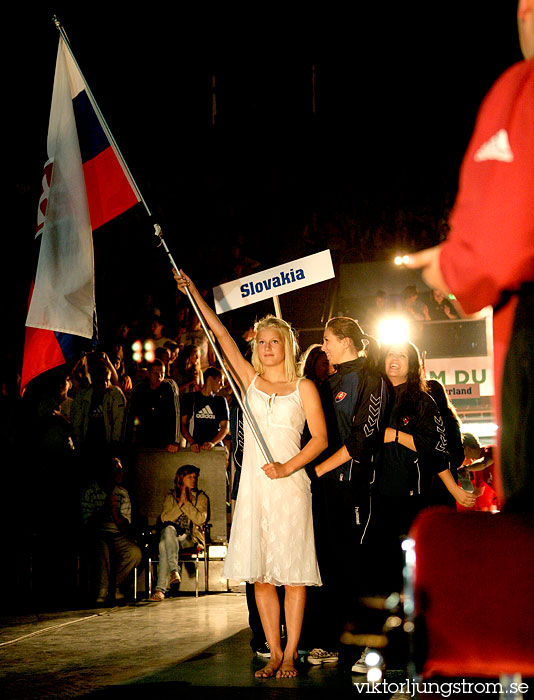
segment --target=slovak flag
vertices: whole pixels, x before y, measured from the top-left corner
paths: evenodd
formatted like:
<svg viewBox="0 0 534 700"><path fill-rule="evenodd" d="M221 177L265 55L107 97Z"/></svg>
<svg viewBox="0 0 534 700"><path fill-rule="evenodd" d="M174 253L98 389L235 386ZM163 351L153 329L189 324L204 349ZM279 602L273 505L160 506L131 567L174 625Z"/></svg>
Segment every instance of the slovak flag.
<svg viewBox="0 0 534 700"><path fill-rule="evenodd" d="M76 358L82 343L89 348L95 329L94 262L92 232L140 201L141 197L135 185L65 40L61 37L59 41L47 142L48 160L44 168L41 199L39 203L36 238L40 238L39 256L27 314L21 390L37 375Z"/></svg>

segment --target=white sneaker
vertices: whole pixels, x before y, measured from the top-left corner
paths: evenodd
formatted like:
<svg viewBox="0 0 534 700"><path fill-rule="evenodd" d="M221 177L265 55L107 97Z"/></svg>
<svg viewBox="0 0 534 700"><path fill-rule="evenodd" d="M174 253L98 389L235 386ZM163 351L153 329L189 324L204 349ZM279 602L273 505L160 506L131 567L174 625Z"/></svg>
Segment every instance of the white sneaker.
<svg viewBox="0 0 534 700"><path fill-rule="evenodd" d="M308 663L315 665L338 663L338 651L327 651L317 648L315 648L308 654L307 659Z"/></svg>
<svg viewBox="0 0 534 700"><path fill-rule="evenodd" d="M271 654L270 648L268 643L265 641L259 648L255 650L255 654L263 658L270 658Z"/></svg>
<svg viewBox="0 0 534 700"><path fill-rule="evenodd" d="M361 655L359 660L353 665L351 669L353 673L362 674L366 674L369 669L369 667L366 663L365 659L367 655L373 649L366 647L363 651ZM385 666L384 662L382 662L379 667L383 670Z"/></svg>

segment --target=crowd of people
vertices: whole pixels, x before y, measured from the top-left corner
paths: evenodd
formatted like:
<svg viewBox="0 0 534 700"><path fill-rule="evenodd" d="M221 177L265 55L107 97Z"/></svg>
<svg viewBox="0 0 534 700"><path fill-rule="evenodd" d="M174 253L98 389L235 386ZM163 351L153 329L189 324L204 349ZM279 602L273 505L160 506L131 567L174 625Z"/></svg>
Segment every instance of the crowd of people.
<svg viewBox="0 0 534 700"><path fill-rule="evenodd" d="M384 595L402 588L402 553L400 545L418 512L434 503L473 509L478 498L471 483L467 491L458 484L457 470L464 460L460 422L451 404L426 382L418 349L410 342L382 347L351 318L337 317L327 322L322 345L309 346L298 362L294 332L285 321L269 315L256 324L251 356L247 358L192 282L185 274L176 278L180 289L189 288L243 387L246 404L270 452L265 455L261 441L243 418L244 444L235 509L224 575L254 588L247 593L255 650L269 659L257 677L294 677L298 643L303 635L311 664L338 661L342 632L363 594ZM281 640L281 620L287 635L284 646ZM353 658L355 672L364 661Z"/></svg>
<svg viewBox="0 0 534 700"><path fill-rule="evenodd" d="M277 461L250 476L250 462L265 462L260 453L251 458L249 429L196 315L183 302L171 326L155 308L142 326L121 324L110 345L86 354L72 367L63 366L39 376L29 384L18 404L19 423L30 429L39 460L30 460L29 473L35 488L29 532L46 543L43 559L50 555L51 531L69 532L91 546L94 557L93 596L98 605L122 599L132 570L141 564L140 526L128 490L132 450L149 447L174 453L186 447L194 454L221 444L226 447L228 473L236 472L226 498L242 502L247 494L263 494L254 508L235 507L226 576L247 582L254 651L274 654L264 674L280 671L291 676L302 625L309 640L311 663L325 663L337 658L340 634L356 592L363 591L362 567L377 572L377 566L363 564L367 548L359 545L364 532L369 543L376 539L392 549L418 509L436 501L472 508L474 496L460 489L455 469L464 462L459 423L447 398L444 409L423 380L418 350L410 344L387 354L352 318L336 318L327 323L323 344L311 346L299 356L293 329L273 317L232 337L207 310L211 331L238 372L241 363L247 372L243 382L255 395L247 398ZM203 541L202 524L207 515L206 494L197 490L198 467L191 466L188 473L178 475L161 509L158 550L160 565L153 601L161 601L181 579L176 557L181 546ZM283 375L272 381L253 369L260 355L267 364L291 357L291 392ZM277 517L287 496L287 483L294 483L291 502L296 498L306 526ZM286 563L262 579L264 537L275 539L278 559ZM257 560L244 562L240 558L250 545L240 540L250 519L261 528L253 536ZM442 414L450 446L436 451L436 419ZM266 534L262 515L265 497L276 520L276 533ZM281 615L292 638L283 662L278 622ZM298 573L293 553L295 532L301 537L302 572ZM371 496L378 514L395 510L399 518L383 517L368 523ZM378 577L383 585L398 585L398 566ZM406 374L401 374L408 363L414 388L405 392ZM340 559L348 563L341 588L337 566ZM473 478L479 491L486 485L479 471ZM204 311L209 308L202 293L195 292ZM379 468L371 495L370 473ZM285 551L282 542L288 532L293 533ZM281 333L287 333L284 349L279 349ZM278 593L284 590L281 614ZM454 441L447 423L455 425ZM287 438L281 432L289 419ZM275 486L280 493L262 492ZM248 458L242 454L248 441ZM307 598L302 591L313 587Z"/></svg>
<svg viewBox="0 0 534 700"><path fill-rule="evenodd" d="M187 441L193 454L226 440L239 477L231 491L236 501L223 575L247 583L251 619L260 620L266 665L255 673L258 678L298 676L296 658L304 636L311 664L334 663L339 657L343 628L348 622L358 627L359 599L399 592L402 580L401 540L421 511L436 502L459 508L499 509L500 504L491 495L493 450L483 448L472 435L462 433L461 423L438 382L426 382L418 348L412 342L396 342L381 347L353 318L337 317L328 320L320 348L308 348L299 365L295 331L282 319L269 315L240 337L234 339L191 279L184 274L175 277L180 292L192 294L242 389L246 413L235 407L211 352L206 332L184 311L179 332L167 334L161 315L149 308L150 332L142 337L135 328L136 359L131 356L132 329L124 328L107 349L84 357L74 368L60 368L36 379L26 388L14 434L29 445L20 473L27 481L24 535L45 534L43 554L50 561L59 538L64 545L76 521L96 533L98 599L121 596L120 586L142 557L132 529L133 513L122 475L128 445L158 447L174 454ZM534 51L534 6L531 0L520 0L518 12L521 45L527 61L512 68L495 87L483 108L463 172L463 187L452 218L451 234L444 245L413 257L409 265L421 268L432 292L427 304L421 304L416 289L405 289L404 308L417 320L431 320L431 313L455 315L442 293L452 290L468 313L490 303L495 309L497 395L500 399L502 376L519 394L502 402L504 444L502 467L507 504L529 508L532 463L528 427L532 422L532 399L526 358L532 356L532 216L525 215L532 198L515 199L532 180L530 149L532 78ZM205 498L197 487L198 469L180 468L161 512L160 555L162 565L153 601L162 600L168 588L180 579L176 556L181 542L204 522ZM350 661L354 672L365 671L364 648ZM507 440L522 431L512 458ZM483 257L491 250L490 272Z"/></svg>

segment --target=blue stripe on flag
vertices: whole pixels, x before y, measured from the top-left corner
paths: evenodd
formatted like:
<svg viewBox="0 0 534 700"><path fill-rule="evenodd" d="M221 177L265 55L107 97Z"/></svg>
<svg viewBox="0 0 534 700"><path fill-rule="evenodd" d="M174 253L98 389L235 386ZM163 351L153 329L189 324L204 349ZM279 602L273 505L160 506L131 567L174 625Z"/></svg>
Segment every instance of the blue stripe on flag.
<svg viewBox="0 0 534 700"><path fill-rule="evenodd" d="M85 91L81 91L73 100L73 106L80 147L82 162L85 163L92 159L108 148L110 145L109 141L104 132L93 107Z"/></svg>

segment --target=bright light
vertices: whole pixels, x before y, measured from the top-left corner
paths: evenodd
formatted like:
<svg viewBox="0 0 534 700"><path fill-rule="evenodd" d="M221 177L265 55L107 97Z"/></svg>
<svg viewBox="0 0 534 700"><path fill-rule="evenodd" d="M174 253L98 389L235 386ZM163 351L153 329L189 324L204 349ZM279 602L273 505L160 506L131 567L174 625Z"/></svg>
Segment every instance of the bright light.
<svg viewBox="0 0 534 700"><path fill-rule="evenodd" d="M402 256L396 256L394 259L394 261L395 265L399 266L402 265L403 261L403 260Z"/></svg>
<svg viewBox="0 0 534 700"><path fill-rule="evenodd" d="M139 363L142 361L143 357L143 351L142 344L140 340L136 340L132 345L132 349L133 353L132 357L134 362Z"/></svg>
<svg viewBox="0 0 534 700"><path fill-rule="evenodd" d="M409 256L407 255L397 255L394 259L394 261L395 265L400 266L404 264L407 264L409 260Z"/></svg>
<svg viewBox="0 0 534 700"><path fill-rule="evenodd" d="M144 344L144 356L147 362L152 363L155 359L155 345L152 340L147 340Z"/></svg>
<svg viewBox="0 0 534 700"><path fill-rule="evenodd" d="M378 330L378 339L384 344L400 343L408 341L409 331L408 323L403 318L386 318L379 323Z"/></svg>
<svg viewBox="0 0 534 700"><path fill-rule="evenodd" d="M378 667L371 667L367 673L367 678L368 682L374 683L376 682L380 682L382 678L382 670Z"/></svg>
<svg viewBox="0 0 534 700"><path fill-rule="evenodd" d="M462 432L468 432L474 435L478 438L492 437L493 438L496 436L498 428L497 424L488 422L489 423L476 423L462 422Z"/></svg>
<svg viewBox="0 0 534 700"><path fill-rule="evenodd" d="M378 652L374 651L369 651L365 657L365 662L368 666L372 667L380 665L382 661L382 657Z"/></svg>

